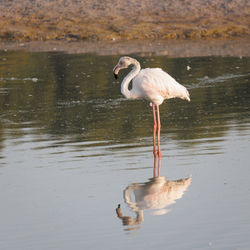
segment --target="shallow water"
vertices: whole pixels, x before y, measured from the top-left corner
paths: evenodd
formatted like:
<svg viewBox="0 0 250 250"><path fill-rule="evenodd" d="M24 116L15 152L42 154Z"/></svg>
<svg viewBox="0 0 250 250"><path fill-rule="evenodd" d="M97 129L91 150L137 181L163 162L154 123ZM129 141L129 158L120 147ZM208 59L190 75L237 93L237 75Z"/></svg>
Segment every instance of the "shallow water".
<svg viewBox="0 0 250 250"><path fill-rule="evenodd" d="M35 53L19 51L0 51L0 196L1 204L0 249L150 249L154 248L163 249L248 249L250 245L249 233L250 229L250 170L249 166L250 112L250 58L221 57L171 58L164 56L140 57L136 55L143 67L161 67L189 89L191 99L190 103L180 100L168 100L160 107L162 124L161 137L161 177L153 178L154 161L152 151L152 117L151 108L147 102L142 100L130 101L123 98L120 93L120 82L128 71L121 72L119 81L113 79L112 70L120 56L96 56L91 54Z"/></svg>

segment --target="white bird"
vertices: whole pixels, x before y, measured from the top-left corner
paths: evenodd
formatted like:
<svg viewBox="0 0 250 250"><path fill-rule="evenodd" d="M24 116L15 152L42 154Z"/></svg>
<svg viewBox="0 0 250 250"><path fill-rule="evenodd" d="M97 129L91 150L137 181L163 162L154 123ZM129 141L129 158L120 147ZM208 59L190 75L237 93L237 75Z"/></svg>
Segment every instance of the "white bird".
<svg viewBox="0 0 250 250"><path fill-rule="evenodd" d="M121 93L128 99L135 99L144 98L152 103L153 114L154 124L153 128L154 130L153 136L154 150L154 154L156 158L157 152L155 143L156 133L156 126L157 128L158 150L158 156L161 157L160 146L160 126L161 128L160 120L159 105L162 104L165 99L176 98L180 98L185 100L190 101L189 93L185 87L180 84L172 77L161 69L159 68L151 68L141 69L140 64L136 59L126 56L120 58L118 64L114 67L113 72L116 79L117 79L119 70L126 68L132 63L133 67L129 74L124 78L121 84ZM132 87L130 91L128 88L129 84L132 79ZM156 122L155 107L156 106L157 116L157 120Z"/></svg>

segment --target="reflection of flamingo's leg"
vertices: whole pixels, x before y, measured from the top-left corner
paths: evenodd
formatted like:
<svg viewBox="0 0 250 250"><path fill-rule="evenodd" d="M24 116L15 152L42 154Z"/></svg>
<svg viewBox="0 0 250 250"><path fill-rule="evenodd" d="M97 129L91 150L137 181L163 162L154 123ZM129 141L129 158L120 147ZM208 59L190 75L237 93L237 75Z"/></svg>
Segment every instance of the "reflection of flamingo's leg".
<svg viewBox="0 0 250 250"><path fill-rule="evenodd" d="M160 118L159 105L156 105L157 109L157 124L158 122L157 126L158 124L157 128L158 146L158 154L159 158L161 157L160 144L160 131L161 127Z"/></svg>
<svg viewBox="0 0 250 250"><path fill-rule="evenodd" d="M159 156L158 163L158 177L160 177L160 173L161 165L161 158Z"/></svg>
<svg viewBox="0 0 250 250"><path fill-rule="evenodd" d="M158 153L154 154L154 165L153 176L155 179L156 175L157 163L157 154Z"/></svg>
<svg viewBox="0 0 250 250"><path fill-rule="evenodd" d="M155 111L155 106L156 105L152 104L153 116L153 123L154 121L153 126L153 149L154 157L157 157L156 142L156 129L157 125Z"/></svg>

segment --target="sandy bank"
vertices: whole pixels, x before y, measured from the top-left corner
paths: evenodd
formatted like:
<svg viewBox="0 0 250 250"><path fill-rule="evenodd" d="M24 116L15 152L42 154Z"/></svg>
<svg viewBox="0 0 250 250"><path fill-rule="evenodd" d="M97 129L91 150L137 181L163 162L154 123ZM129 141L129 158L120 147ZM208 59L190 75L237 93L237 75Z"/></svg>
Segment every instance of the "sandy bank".
<svg viewBox="0 0 250 250"><path fill-rule="evenodd" d="M0 16L0 40L25 41L66 40L70 41L89 40L114 40L119 41L123 40L154 39L197 39L216 38L249 37L250 33L249 25L250 21L250 2L246 0L163 0L95 0L91 1L87 0L24 0L20 1L16 0L11 1L5 0L1 1Z"/></svg>

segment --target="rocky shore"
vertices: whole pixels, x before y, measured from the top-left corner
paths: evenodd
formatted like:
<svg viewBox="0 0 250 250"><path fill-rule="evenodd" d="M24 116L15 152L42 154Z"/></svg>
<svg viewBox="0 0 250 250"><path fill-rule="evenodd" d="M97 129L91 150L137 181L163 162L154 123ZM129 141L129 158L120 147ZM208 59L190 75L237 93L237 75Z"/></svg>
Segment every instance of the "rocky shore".
<svg viewBox="0 0 250 250"><path fill-rule="evenodd" d="M116 41L143 40L147 39L152 40L161 39L165 40L174 39L189 39L193 40L206 39L225 39L239 37L249 38L250 32L250 1L246 0L133 0L92 0L94 1L84 0L2 0L0 11L0 41L52 41L56 40L71 41Z"/></svg>

